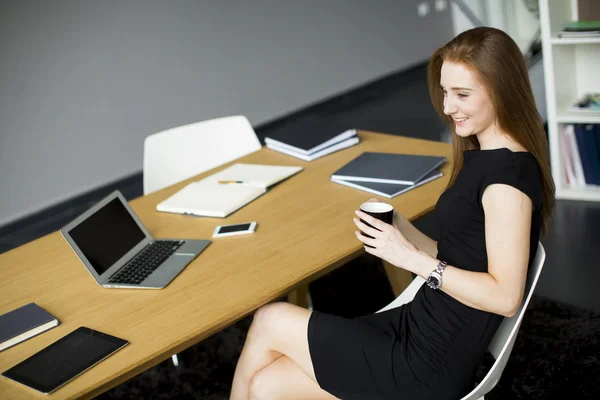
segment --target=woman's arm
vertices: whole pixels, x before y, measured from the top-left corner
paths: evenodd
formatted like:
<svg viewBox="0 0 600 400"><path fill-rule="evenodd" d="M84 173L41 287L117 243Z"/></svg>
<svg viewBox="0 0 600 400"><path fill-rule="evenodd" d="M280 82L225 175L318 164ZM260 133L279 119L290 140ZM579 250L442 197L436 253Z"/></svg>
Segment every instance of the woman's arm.
<svg viewBox="0 0 600 400"><path fill-rule="evenodd" d="M523 297L529 256L532 203L528 196L511 186L500 184L487 186L482 199L485 216L486 245L488 258L488 273L466 271L449 265L444 271L441 290L463 303L474 308L510 317L516 313ZM366 251L386 260L394 265L403 267L414 273L426 278L437 265L439 261L413 244L398 230L359 211L356 214L382 232L370 228L356 219L355 222L360 229L376 239L371 239L358 234L356 238L376 248L365 247Z"/></svg>

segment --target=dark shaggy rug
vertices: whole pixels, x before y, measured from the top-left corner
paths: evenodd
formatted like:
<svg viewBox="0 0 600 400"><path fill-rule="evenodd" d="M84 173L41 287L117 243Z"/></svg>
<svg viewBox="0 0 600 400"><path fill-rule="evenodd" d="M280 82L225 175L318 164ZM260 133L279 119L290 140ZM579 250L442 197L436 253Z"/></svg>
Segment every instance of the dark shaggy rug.
<svg viewBox="0 0 600 400"><path fill-rule="evenodd" d="M552 301L534 295L525 316L513 350L500 382L486 398L491 400L508 399L585 399L600 398L600 314ZM170 360L164 362L101 395L98 399L200 399L217 400L228 399L232 377L252 316L242 320L179 354L180 366L175 368ZM311 284L311 293L315 309L349 317L374 312L392 300L393 296L381 264L370 256L365 255ZM483 377L493 362L492 356L487 356L479 371L479 379Z"/></svg>

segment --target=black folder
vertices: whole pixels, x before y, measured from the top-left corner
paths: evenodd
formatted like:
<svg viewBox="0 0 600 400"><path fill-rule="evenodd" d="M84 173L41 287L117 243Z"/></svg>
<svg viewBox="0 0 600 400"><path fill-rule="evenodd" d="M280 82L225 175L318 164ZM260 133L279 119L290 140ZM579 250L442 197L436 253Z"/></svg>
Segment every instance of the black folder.
<svg viewBox="0 0 600 400"><path fill-rule="evenodd" d="M273 132L268 134L265 138L265 144L282 148L308 156L321 150L348 139L356 135L356 130L328 119L312 116L300 119L284 125L278 128Z"/></svg>
<svg viewBox="0 0 600 400"><path fill-rule="evenodd" d="M446 161L446 157L438 156L415 155L371 152L364 152L339 169L331 175L331 180L337 180L361 182L373 182L395 184L414 185L423 179Z"/></svg>
<svg viewBox="0 0 600 400"><path fill-rule="evenodd" d="M392 198L416 188L424 184L439 178L443 176L443 173L436 169L428 174L421 180L414 185L371 182L355 182L334 179L332 177L330 181L340 184L387 198Z"/></svg>

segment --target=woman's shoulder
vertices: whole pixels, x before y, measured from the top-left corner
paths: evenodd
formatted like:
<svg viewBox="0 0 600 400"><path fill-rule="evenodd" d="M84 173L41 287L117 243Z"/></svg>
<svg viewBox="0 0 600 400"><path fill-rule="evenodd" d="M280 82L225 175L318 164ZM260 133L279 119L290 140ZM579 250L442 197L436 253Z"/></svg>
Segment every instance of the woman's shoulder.
<svg viewBox="0 0 600 400"><path fill-rule="evenodd" d="M527 195L532 201L536 209L540 206L543 199L543 194L541 174L538 163L534 155L526 151L514 151L504 148L489 150L480 150L477 156L477 162L472 165L482 176L479 197L480 201L486 187L492 184L505 184L514 187Z"/></svg>
<svg viewBox="0 0 600 400"><path fill-rule="evenodd" d="M464 152L465 165L473 164L473 166L485 173L494 172L510 171L512 169L517 169L534 173L538 173L538 166L536 158L532 153L525 151L513 151L507 148L497 148L499 149L481 150L469 150Z"/></svg>

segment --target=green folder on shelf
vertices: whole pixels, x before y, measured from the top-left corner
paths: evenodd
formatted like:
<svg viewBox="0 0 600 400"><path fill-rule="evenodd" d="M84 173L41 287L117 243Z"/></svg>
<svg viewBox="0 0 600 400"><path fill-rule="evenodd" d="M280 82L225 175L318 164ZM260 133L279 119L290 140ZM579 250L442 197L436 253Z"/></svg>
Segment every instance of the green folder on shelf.
<svg viewBox="0 0 600 400"><path fill-rule="evenodd" d="M583 32L596 31L600 31L600 20L596 21L574 21L567 25L563 30L565 32Z"/></svg>
<svg viewBox="0 0 600 400"><path fill-rule="evenodd" d="M574 21L569 24L561 30L558 34L559 38L600 38L600 21L591 21Z"/></svg>

